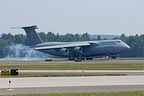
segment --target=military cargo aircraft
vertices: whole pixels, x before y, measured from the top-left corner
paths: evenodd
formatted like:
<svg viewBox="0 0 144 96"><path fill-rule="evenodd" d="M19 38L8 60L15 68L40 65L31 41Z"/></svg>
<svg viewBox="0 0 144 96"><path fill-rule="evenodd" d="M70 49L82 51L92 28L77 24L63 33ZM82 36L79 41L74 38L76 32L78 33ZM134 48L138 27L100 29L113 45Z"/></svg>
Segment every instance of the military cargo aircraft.
<svg viewBox="0 0 144 96"><path fill-rule="evenodd" d="M70 42L43 42L39 35L36 32L37 27L36 25L32 25L32 26L21 27L19 28L24 29L31 44L31 48L35 50L43 52L49 54L57 56L72 58L88 58L96 56L111 56L112 58L116 58L116 55L120 53L122 53L129 50L130 48L127 44L120 40L106 40L92 41L88 41Z"/></svg>

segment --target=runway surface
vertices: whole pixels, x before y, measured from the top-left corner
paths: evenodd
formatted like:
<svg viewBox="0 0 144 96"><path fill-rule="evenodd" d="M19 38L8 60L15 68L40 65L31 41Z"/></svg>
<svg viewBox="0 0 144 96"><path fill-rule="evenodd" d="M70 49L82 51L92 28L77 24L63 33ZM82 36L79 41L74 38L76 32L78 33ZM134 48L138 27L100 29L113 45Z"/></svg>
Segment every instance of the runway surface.
<svg viewBox="0 0 144 96"><path fill-rule="evenodd" d="M0 89L0 95L8 94L12 94L10 95L15 94L43 94L58 93L81 93L96 92L118 92L122 91L120 92L131 91L144 91L144 86L142 85L116 85L112 86L81 86L65 87L48 87L44 88L46 87L38 88L16 88L12 90Z"/></svg>
<svg viewBox="0 0 144 96"><path fill-rule="evenodd" d="M0 78L0 88L8 88L8 81L11 80L12 82L11 84L12 88L20 88L37 87L56 87L73 86L96 86L113 85L144 85L144 76L91 76L89 77L37 77L21 78Z"/></svg>
<svg viewBox="0 0 144 96"><path fill-rule="evenodd" d="M95 76L91 77L42 77L24 78L0 78L0 93L6 94L7 93L10 91L11 92L17 92L28 93L32 93L34 92L39 93L43 92L42 90L52 90L53 88L52 94L54 90L55 93L64 92L70 92L71 89L73 93L74 91L79 92L84 91L82 92L87 92L86 90L88 87L89 91L95 92L100 90L97 89L96 91L95 88L98 88L107 89L107 91L112 91L116 88L113 87L115 86L119 89L115 91L123 91L127 90L127 86L130 92L131 91L136 91L143 90L144 80L144 76ZM11 88L15 90L6 90L9 86L9 85L8 81L11 80ZM68 88L70 90L64 90ZM25 91L29 89L30 91ZM15 91L17 90L21 90L21 91ZM85 88L84 89L84 90L81 89ZM117 87L120 86L122 87ZM134 87L129 87L132 86ZM77 88L79 89L74 89ZM46 91L48 92L50 91ZM38 91L35 91L36 90Z"/></svg>

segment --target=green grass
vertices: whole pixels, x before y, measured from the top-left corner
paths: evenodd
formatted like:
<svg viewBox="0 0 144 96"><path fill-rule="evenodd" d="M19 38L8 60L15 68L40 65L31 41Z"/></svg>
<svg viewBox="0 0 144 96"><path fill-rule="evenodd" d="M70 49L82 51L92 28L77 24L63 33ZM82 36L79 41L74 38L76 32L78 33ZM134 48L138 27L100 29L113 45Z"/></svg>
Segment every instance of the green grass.
<svg viewBox="0 0 144 96"><path fill-rule="evenodd" d="M80 63L82 64L75 63L77 64L73 63L75 64L0 64L0 70L7 69L18 68L20 70L144 70L144 64L86 64Z"/></svg>
<svg viewBox="0 0 144 96"><path fill-rule="evenodd" d="M21 95L23 94L11 95L3 95L6 96L144 96L144 91L133 91L131 92L104 92L90 93L66 93L52 94L25 94Z"/></svg>
<svg viewBox="0 0 144 96"><path fill-rule="evenodd" d="M79 76L126 76L126 74L122 74L110 73L112 74L108 73L101 73L87 72L84 73L80 72L67 72L69 73L63 72L53 72L39 73L32 73L28 72L26 73L19 73L19 75L17 76L4 76L0 75L0 78L8 78L12 77L10 78L21 77L64 77Z"/></svg>
<svg viewBox="0 0 144 96"><path fill-rule="evenodd" d="M144 60L124 60L126 59L121 60L117 59L119 60L105 60L97 59L99 60L85 61L80 62L68 61L55 61L47 62L40 60L42 61L37 60L31 61L33 60L1 60L0 63L0 70L7 69L18 68L20 70L144 70Z"/></svg>

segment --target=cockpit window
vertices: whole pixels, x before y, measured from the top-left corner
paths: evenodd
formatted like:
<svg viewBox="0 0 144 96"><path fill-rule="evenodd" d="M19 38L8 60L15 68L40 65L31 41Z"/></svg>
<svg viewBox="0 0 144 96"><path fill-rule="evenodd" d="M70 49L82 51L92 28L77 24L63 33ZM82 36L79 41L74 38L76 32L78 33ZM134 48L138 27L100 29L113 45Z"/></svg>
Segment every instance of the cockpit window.
<svg viewBox="0 0 144 96"><path fill-rule="evenodd" d="M117 41L120 42L120 41L121 40Z"/></svg>

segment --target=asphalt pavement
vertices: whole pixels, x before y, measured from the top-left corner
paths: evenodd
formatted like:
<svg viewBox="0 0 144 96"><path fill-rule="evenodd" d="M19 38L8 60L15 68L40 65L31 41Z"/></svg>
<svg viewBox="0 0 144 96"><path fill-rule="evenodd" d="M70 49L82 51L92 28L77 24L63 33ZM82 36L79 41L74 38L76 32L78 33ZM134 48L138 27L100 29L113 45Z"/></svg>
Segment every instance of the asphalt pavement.
<svg viewBox="0 0 144 96"><path fill-rule="evenodd" d="M23 93L21 94L36 93L51 93L76 92L101 92L106 91L110 92L117 91L143 91L144 87L144 76L91 76L87 77L38 77L20 78L0 78L0 94L16 94ZM10 85L9 85L9 81L11 81ZM8 90L9 86L11 90ZM28 90L30 91L27 91Z"/></svg>

